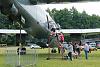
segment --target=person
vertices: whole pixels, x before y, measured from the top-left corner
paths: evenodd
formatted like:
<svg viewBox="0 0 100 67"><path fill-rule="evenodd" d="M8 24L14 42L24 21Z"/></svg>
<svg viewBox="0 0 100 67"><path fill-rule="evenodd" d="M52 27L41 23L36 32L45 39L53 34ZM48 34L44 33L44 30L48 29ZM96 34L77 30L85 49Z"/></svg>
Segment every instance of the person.
<svg viewBox="0 0 100 67"><path fill-rule="evenodd" d="M73 59L77 59L78 55L77 51L76 51L72 53L72 56L75 58Z"/></svg>
<svg viewBox="0 0 100 67"><path fill-rule="evenodd" d="M49 46L51 46L52 44L52 47L56 38L56 35L55 28L52 28L51 31L50 35L48 39Z"/></svg>
<svg viewBox="0 0 100 67"><path fill-rule="evenodd" d="M58 52L60 55L60 48L58 48Z"/></svg>
<svg viewBox="0 0 100 67"><path fill-rule="evenodd" d="M85 43L84 47L85 57L87 61L88 59L88 58L89 46L87 43Z"/></svg>
<svg viewBox="0 0 100 67"><path fill-rule="evenodd" d="M68 56L72 62L72 57L73 47L71 42L70 41L67 48L68 52Z"/></svg>
<svg viewBox="0 0 100 67"><path fill-rule="evenodd" d="M78 43L76 43L76 50L78 54L79 57L80 55L80 47Z"/></svg>
<svg viewBox="0 0 100 67"><path fill-rule="evenodd" d="M73 44L73 51L75 54L76 50L76 44L77 43Z"/></svg>
<svg viewBox="0 0 100 67"><path fill-rule="evenodd" d="M57 39L61 45L62 47L64 40L64 36L62 32L61 31L58 35L57 33ZM58 52L59 54L61 50L59 49L61 48L58 48Z"/></svg>
<svg viewBox="0 0 100 67"><path fill-rule="evenodd" d="M89 45L89 53L91 53L91 47L93 46Z"/></svg>
<svg viewBox="0 0 100 67"><path fill-rule="evenodd" d="M59 39L62 44L64 41L64 36L62 32L60 32L59 35Z"/></svg>
<svg viewBox="0 0 100 67"><path fill-rule="evenodd" d="M56 32L55 28L52 28L51 31L50 36L56 36L56 33L55 30Z"/></svg>

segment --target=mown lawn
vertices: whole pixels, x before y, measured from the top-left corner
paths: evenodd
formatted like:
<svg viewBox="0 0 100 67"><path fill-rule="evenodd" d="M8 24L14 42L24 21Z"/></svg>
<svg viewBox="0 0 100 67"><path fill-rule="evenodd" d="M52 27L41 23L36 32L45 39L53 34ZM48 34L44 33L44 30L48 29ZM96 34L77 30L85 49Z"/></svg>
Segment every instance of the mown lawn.
<svg viewBox="0 0 100 67"><path fill-rule="evenodd" d="M82 54L81 58L75 59L72 60L74 61L67 60L63 60L61 59L61 55L56 53L57 54L52 54L51 57L53 59L47 60L46 59L48 55L47 52L48 54L48 50L46 49L36 49L38 54L38 58L37 62L36 67L100 67L100 50L94 51L91 53L89 53L89 59L87 60L85 60L84 53L82 50ZM0 55L0 67L11 67L11 66L6 64L5 60L5 56L1 54ZM25 67L29 67L31 66L27 66ZM29 56L28 54L27 56ZM10 59L9 61L11 61Z"/></svg>
<svg viewBox="0 0 100 67"><path fill-rule="evenodd" d="M37 67L100 67L100 50L97 51L93 51L92 53L89 53L89 59L88 60L85 60L85 57L84 57L84 52L82 51L82 57L78 59L73 59L73 61L70 61L70 60L63 60L55 57L60 57L60 55L59 54L51 55L51 57L53 58L53 56L55 56L54 58L56 58L56 59L50 59L50 60L46 60L47 54L44 52L44 50L39 52L39 60L38 61ZM41 52L43 52L42 54ZM47 51L45 50L45 51ZM41 54L40 53L41 53Z"/></svg>

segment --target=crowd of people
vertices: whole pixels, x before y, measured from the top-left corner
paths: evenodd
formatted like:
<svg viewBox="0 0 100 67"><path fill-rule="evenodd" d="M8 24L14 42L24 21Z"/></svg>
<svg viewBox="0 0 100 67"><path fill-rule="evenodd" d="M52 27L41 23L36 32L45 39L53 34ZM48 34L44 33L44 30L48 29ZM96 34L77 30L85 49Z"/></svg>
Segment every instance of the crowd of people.
<svg viewBox="0 0 100 67"><path fill-rule="evenodd" d="M72 62L72 58L75 58L76 59L81 57L81 48L79 44L79 43L72 44L74 43L70 42L65 44L64 45L65 50L66 49L68 53L65 57L67 57L67 60L69 58ZM88 59L89 47L89 46L86 42L84 45L84 50L86 61ZM66 45L66 46L65 47L65 45Z"/></svg>
<svg viewBox="0 0 100 67"><path fill-rule="evenodd" d="M53 44L55 40L58 40L60 43L62 47L63 48L67 50L67 55L65 56L66 58L71 60L72 62L72 58L78 59L77 58L81 57L81 52L80 47L81 49L80 45L81 44L77 42L75 43L69 42L65 44L62 43L66 42L64 40L64 34L62 32L58 33L55 33L55 29L52 29L50 35L51 39L49 44L51 45L52 42ZM84 50L86 61L88 59L89 45L86 43L84 46ZM58 47L58 53L62 52L61 51L60 47ZM53 47L53 49L54 49L54 48Z"/></svg>

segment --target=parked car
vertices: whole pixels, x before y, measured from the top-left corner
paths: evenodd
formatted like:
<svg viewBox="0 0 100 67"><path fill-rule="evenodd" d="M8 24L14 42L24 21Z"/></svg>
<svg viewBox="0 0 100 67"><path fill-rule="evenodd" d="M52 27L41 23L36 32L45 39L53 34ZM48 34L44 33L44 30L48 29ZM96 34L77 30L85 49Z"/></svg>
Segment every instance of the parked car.
<svg viewBox="0 0 100 67"><path fill-rule="evenodd" d="M42 48L36 44L31 44L30 46L31 50L33 48Z"/></svg>
<svg viewBox="0 0 100 67"><path fill-rule="evenodd" d="M97 50L96 43L95 42L91 42L87 44L89 45L89 50L93 51L96 50ZM80 46L80 49L83 50L84 49L84 45Z"/></svg>
<svg viewBox="0 0 100 67"><path fill-rule="evenodd" d="M100 48L100 41L96 42L96 46L99 50Z"/></svg>
<svg viewBox="0 0 100 67"><path fill-rule="evenodd" d="M95 41L94 43L89 43L90 50L92 51L97 50Z"/></svg>

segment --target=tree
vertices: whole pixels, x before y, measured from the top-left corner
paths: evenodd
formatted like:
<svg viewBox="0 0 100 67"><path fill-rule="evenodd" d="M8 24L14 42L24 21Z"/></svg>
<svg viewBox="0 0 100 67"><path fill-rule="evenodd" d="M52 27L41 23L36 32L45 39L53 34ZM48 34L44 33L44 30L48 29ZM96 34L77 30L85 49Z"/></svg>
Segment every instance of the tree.
<svg viewBox="0 0 100 67"><path fill-rule="evenodd" d="M72 7L69 11L68 9L58 10L54 9L50 11L51 10L46 10L48 11L55 21L55 22L60 24L61 26L61 28L66 29L82 29L95 28L99 28L100 26L100 17L96 15L91 15L93 16L88 15L84 10L82 13L80 13L75 9L77 8Z"/></svg>
<svg viewBox="0 0 100 67"><path fill-rule="evenodd" d="M0 29L4 28L2 29L4 29L8 27L9 20L8 19L6 16L0 13Z"/></svg>
<svg viewBox="0 0 100 67"><path fill-rule="evenodd" d="M20 29L20 22L16 21L12 21L8 18L9 17L0 13L0 29Z"/></svg>

